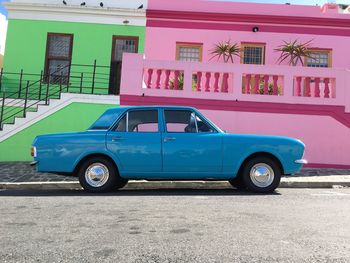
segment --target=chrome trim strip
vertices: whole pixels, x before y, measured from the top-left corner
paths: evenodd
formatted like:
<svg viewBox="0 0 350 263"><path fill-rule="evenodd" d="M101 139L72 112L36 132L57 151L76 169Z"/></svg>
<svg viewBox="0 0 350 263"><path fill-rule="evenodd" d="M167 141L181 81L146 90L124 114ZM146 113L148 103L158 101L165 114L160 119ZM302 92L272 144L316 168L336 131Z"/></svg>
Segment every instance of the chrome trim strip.
<svg viewBox="0 0 350 263"><path fill-rule="evenodd" d="M303 159L298 159L300 160L295 160L295 163L300 164L306 164L309 162L307 160Z"/></svg>

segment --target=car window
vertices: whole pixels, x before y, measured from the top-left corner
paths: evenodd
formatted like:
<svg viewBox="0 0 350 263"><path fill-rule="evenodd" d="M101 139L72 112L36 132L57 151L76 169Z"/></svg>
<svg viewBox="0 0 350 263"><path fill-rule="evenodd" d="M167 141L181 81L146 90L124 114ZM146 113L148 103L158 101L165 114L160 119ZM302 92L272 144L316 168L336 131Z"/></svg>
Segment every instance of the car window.
<svg viewBox="0 0 350 263"><path fill-rule="evenodd" d="M120 112L115 109L109 109L100 116L93 124L89 129L92 130L108 130L119 116L120 114Z"/></svg>
<svg viewBox="0 0 350 263"><path fill-rule="evenodd" d="M126 132L126 115L124 115L124 116L118 123L114 131L119 132Z"/></svg>
<svg viewBox="0 0 350 263"><path fill-rule="evenodd" d="M128 132L157 132L159 131L158 124L158 111L156 110L142 110L138 111L131 111L127 113L128 119L127 121L128 125Z"/></svg>
<svg viewBox="0 0 350 263"><path fill-rule="evenodd" d="M194 113L192 111L180 110L165 110L165 120L167 132L175 132L192 133L196 133L197 131L195 117Z"/></svg>
<svg viewBox="0 0 350 263"><path fill-rule="evenodd" d="M198 116L196 116L196 121L199 134L200 133L212 133L215 131L207 124Z"/></svg>

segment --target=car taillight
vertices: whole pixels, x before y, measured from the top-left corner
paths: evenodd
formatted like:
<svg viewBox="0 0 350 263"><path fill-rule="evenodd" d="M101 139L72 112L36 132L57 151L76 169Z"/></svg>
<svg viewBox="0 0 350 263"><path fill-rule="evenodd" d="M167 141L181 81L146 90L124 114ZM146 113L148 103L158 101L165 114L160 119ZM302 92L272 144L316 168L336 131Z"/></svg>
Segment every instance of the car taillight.
<svg viewBox="0 0 350 263"><path fill-rule="evenodd" d="M31 155L32 157L36 157L37 156L36 147L32 146L31 149Z"/></svg>

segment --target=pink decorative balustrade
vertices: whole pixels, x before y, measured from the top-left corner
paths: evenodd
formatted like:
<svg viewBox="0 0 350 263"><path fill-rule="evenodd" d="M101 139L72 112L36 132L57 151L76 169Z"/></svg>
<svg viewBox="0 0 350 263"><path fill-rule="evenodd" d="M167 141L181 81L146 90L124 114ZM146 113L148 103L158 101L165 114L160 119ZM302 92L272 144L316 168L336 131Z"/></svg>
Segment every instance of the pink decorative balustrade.
<svg viewBox="0 0 350 263"><path fill-rule="evenodd" d="M325 98L336 98L336 87L335 83L336 79L335 78L323 77L297 76L295 77L294 86L294 96L301 97Z"/></svg>
<svg viewBox="0 0 350 263"><path fill-rule="evenodd" d="M275 96L284 94L283 93L283 76L266 74L243 74L242 79L242 92L243 94L266 95L275 95Z"/></svg>
<svg viewBox="0 0 350 263"><path fill-rule="evenodd" d="M222 93L228 93L232 92L233 74L231 73L223 72L197 71L192 73L192 79L193 91L198 92L204 92L209 93L207 92Z"/></svg>
<svg viewBox="0 0 350 263"><path fill-rule="evenodd" d="M165 69L161 69L148 68L144 69L144 84L145 82L147 88L150 89L154 89L175 90L183 90L184 78L184 72L181 70Z"/></svg>
<svg viewBox="0 0 350 263"><path fill-rule="evenodd" d="M232 73L220 72L198 71L192 72L192 75L185 75L184 70L169 69L157 68L144 68L144 82L148 89L180 90L184 89L185 78L190 78L192 82L192 92L204 92L227 93L232 92L232 81L233 75Z"/></svg>
<svg viewBox="0 0 350 263"><path fill-rule="evenodd" d="M206 63L171 61L146 60L141 54L125 54L123 59L121 90L121 95L137 95L182 98L207 99L241 101L248 101L295 104L334 105L345 106L347 112L350 112L350 76L350 72L346 70L319 68L296 67L276 65L249 65L207 62Z"/></svg>

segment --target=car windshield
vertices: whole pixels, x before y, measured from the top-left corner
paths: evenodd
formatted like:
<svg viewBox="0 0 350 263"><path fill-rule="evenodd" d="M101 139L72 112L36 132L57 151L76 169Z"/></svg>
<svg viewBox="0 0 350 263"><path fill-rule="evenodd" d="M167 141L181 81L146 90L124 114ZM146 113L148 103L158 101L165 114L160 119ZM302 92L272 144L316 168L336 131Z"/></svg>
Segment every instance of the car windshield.
<svg viewBox="0 0 350 263"><path fill-rule="evenodd" d="M89 129L90 130L107 130L113 125L115 121L118 117L119 116L121 111L119 111L115 109L110 109L103 113L97 120Z"/></svg>

